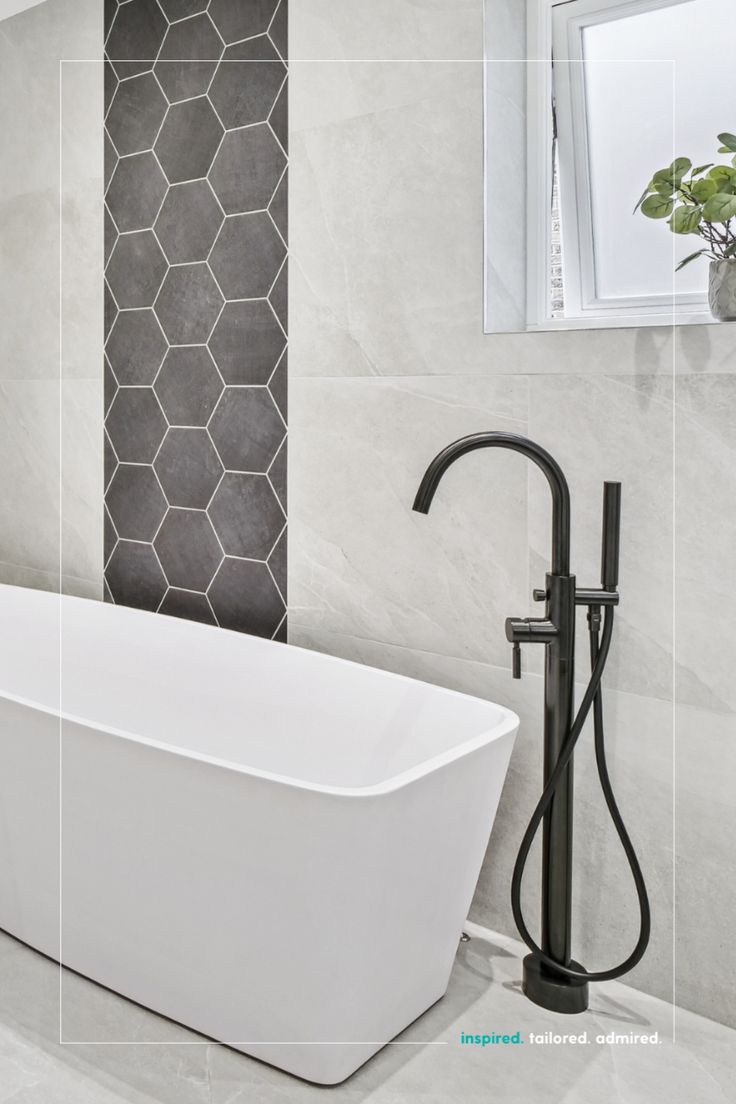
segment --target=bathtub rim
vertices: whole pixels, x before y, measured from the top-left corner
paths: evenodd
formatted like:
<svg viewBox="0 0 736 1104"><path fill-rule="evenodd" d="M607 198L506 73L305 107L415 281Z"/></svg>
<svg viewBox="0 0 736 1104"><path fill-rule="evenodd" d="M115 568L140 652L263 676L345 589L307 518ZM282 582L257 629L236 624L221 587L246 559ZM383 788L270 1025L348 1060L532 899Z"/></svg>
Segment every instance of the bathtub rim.
<svg viewBox="0 0 736 1104"><path fill-rule="evenodd" d="M63 741L63 721L147 747L276 784L338 797L353 798L368 798L394 793L487 745L518 731L520 720L517 714L501 704L411 677L298 645L257 637L259 647L288 648L320 657L321 662L376 672L388 680L424 686L441 695L464 699L499 712L498 723L444 751L376 783L363 786L338 786L310 781L274 771L268 771L166 742L43 704L26 697L8 692L0 688L0 699L58 719L60 746ZM238 638L247 635L234 630L125 606L114 607L132 618L167 617L193 626L198 630L225 633ZM35 590L35 594L44 594L59 601L59 605L111 605L94 599ZM0 590L22 591L29 588L0 583Z"/></svg>

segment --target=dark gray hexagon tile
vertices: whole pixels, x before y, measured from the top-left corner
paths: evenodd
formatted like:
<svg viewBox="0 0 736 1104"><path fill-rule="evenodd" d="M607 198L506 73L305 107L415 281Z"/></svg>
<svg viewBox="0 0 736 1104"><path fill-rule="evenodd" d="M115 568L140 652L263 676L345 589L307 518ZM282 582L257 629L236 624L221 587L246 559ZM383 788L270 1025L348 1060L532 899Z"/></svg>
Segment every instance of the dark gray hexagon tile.
<svg viewBox="0 0 736 1104"><path fill-rule="evenodd" d="M107 60L104 65L103 86L103 100L105 115L108 111L118 87L118 79L112 66Z"/></svg>
<svg viewBox="0 0 736 1104"><path fill-rule="evenodd" d="M159 613L207 624L216 625L216 620L205 594L192 591L170 588L167 593L159 609Z"/></svg>
<svg viewBox="0 0 736 1104"><path fill-rule="evenodd" d="M145 230L119 236L106 269L106 277L117 304L120 309L148 307L153 304L167 270L166 260L152 231Z"/></svg>
<svg viewBox="0 0 736 1104"><path fill-rule="evenodd" d="M284 240L288 238L288 170L284 174L272 199L268 207L269 212Z"/></svg>
<svg viewBox="0 0 736 1104"><path fill-rule="evenodd" d="M167 424L152 389L147 387L131 387L118 390L106 419L107 431L118 458L121 462L138 463L152 463L167 429Z"/></svg>
<svg viewBox="0 0 736 1104"><path fill-rule="evenodd" d="M154 466L170 506L204 509L208 504L221 478L223 469L206 429L200 428L172 428L168 432L156 458Z"/></svg>
<svg viewBox="0 0 736 1104"><path fill-rule="evenodd" d="M117 456L107 433L105 431L104 440L104 483L106 488L108 486L118 465Z"/></svg>
<svg viewBox="0 0 736 1104"><path fill-rule="evenodd" d="M268 558L268 565L274 577L276 583L284 600L287 601L287 531L284 530L273 550Z"/></svg>
<svg viewBox="0 0 736 1104"><path fill-rule="evenodd" d="M231 216L225 220L210 257L211 268L224 294L227 299L250 299L263 297L267 295L286 255L286 249L269 215L265 212Z"/></svg>
<svg viewBox="0 0 736 1104"><path fill-rule="evenodd" d="M108 361L106 357L104 359L103 377L104 403L104 413L106 415L117 391L118 385Z"/></svg>
<svg viewBox="0 0 736 1104"><path fill-rule="evenodd" d="M287 59L288 51L288 0L281 0L278 6L273 19L268 30L269 36L279 52L282 58Z"/></svg>
<svg viewBox="0 0 736 1104"><path fill-rule="evenodd" d="M119 464L106 494L106 504L118 534L121 538L148 542L152 541L166 513L167 504L152 467L145 465Z"/></svg>
<svg viewBox="0 0 736 1104"><path fill-rule="evenodd" d="M117 316L118 309L108 285L105 280L104 291L104 332L106 337L109 334Z"/></svg>
<svg viewBox="0 0 736 1104"><path fill-rule="evenodd" d="M111 366L119 384L124 385L144 385L152 383L161 365L167 349L167 341L152 309L122 311L118 316L107 341L106 350Z"/></svg>
<svg viewBox="0 0 736 1104"><path fill-rule="evenodd" d="M105 565L110 557L117 543L118 537L111 519L107 510L105 508L103 520L103 557Z"/></svg>
<svg viewBox="0 0 736 1104"><path fill-rule="evenodd" d="M167 27L167 21L156 0L131 0L119 7L107 38L106 51L119 78L127 78L151 69L161 46Z"/></svg>
<svg viewBox="0 0 736 1104"><path fill-rule="evenodd" d="M286 521L283 511L266 476L234 473L226 473L219 485L208 510L210 518L226 555L265 561L273 549Z"/></svg>
<svg viewBox="0 0 736 1104"><path fill-rule="evenodd" d="M171 103L202 95L206 92L223 50L223 44L207 14L203 13L180 21L169 27L154 71L159 80L168 99Z"/></svg>
<svg viewBox="0 0 736 1104"><path fill-rule="evenodd" d="M285 614L278 628L271 638L273 641L285 644L288 643L288 639L287 618Z"/></svg>
<svg viewBox="0 0 736 1104"><path fill-rule="evenodd" d="M106 206L104 214L104 254L105 264L109 260L111 253L117 239L117 230Z"/></svg>
<svg viewBox="0 0 736 1104"><path fill-rule="evenodd" d="M286 159L269 126L265 123L226 133L210 171L210 182L226 213L232 214L265 209L271 200L286 164Z"/></svg>
<svg viewBox="0 0 736 1104"><path fill-rule="evenodd" d="M266 299L242 302L226 302L210 339L209 347L226 383L238 385L262 385L267 383L285 347L285 337Z"/></svg>
<svg viewBox="0 0 736 1104"><path fill-rule="evenodd" d="M285 332L288 326L288 292L287 265L284 264L279 273L269 294L269 301Z"/></svg>
<svg viewBox="0 0 736 1104"><path fill-rule="evenodd" d="M263 35L227 48L210 87L208 94L220 118L227 129L245 126L264 121L268 118L280 90L287 70L267 35Z"/></svg>
<svg viewBox="0 0 736 1104"><path fill-rule="evenodd" d="M266 565L247 560L225 559L208 591L208 596L220 626L249 633L260 637L271 638L281 623L285 612L284 604Z"/></svg>
<svg viewBox="0 0 736 1104"><path fill-rule="evenodd" d="M284 150L288 150L288 95L287 86L285 83L281 90L270 114L268 121L280 144Z"/></svg>
<svg viewBox="0 0 736 1104"><path fill-rule="evenodd" d="M288 423L288 368L287 353L286 350L274 371L268 383L269 390L285 422Z"/></svg>
<svg viewBox="0 0 736 1104"><path fill-rule="evenodd" d="M106 202L119 231L124 232L152 227L168 187L167 182L152 152L145 152L120 159L118 163L106 194Z"/></svg>
<svg viewBox="0 0 736 1104"><path fill-rule="evenodd" d="M167 110L167 102L157 82L151 72L131 80L122 82L118 88L109 111L106 124L109 135L119 155L124 156L151 149Z"/></svg>
<svg viewBox="0 0 736 1104"><path fill-rule="evenodd" d="M110 138L105 129L104 138L104 150L103 154L104 164L104 185L106 189L108 186L118 160L117 154Z"/></svg>
<svg viewBox="0 0 736 1104"><path fill-rule="evenodd" d="M211 0L209 8L210 15L226 43L234 43L246 38L262 34L266 32L273 17L277 0L234 0Z"/></svg>
<svg viewBox="0 0 736 1104"><path fill-rule="evenodd" d="M159 0L164 13L170 22L174 22L187 17L198 14L206 10L210 0Z"/></svg>
<svg viewBox="0 0 736 1104"><path fill-rule="evenodd" d="M268 476L272 484L284 510L286 513L287 507L287 446L288 442L285 438L268 470Z"/></svg>
<svg viewBox="0 0 736 1104"><path fill-rule="evenodd" d="M205 346L175 347L169 350L155 384L155 389L169 424L173 426L205 426L223 390L222 380Z"/></svg>
<svg viewBox="0 0 736 1104"><path fill-rule="evenodd" d="M167 589L167 584L153 548L150 544L132 542L121 540L117 545L106 568L106 581L115 603L151 611L156 611Z"/></svg>
<svg viewBox="0 0 736 1104"><path fill-rule="evenodd" d="M266 388L234 388L228 387L223 394L209 424L210 433L226 469L234 471L261 473L267 470L277 451L285 434L284 425L269 393Z"/></svg>
<svg viewBox="0 0 736 1104"><path fill-rule="evenodd" d="M155 304L155 312L171 345L192 345L206 343L222 307L223 299L207 265L203 263L178 266L170 268Z"/></svg>
<svg viewBox="0 0 736 1104"><path fill-rule="evenodd" d="M171 509L167 515L158 533L154 545L169 583L173 587L197 591L206 591L222 560L221 548L206 514L198 511L178 509Z"/></svg>
<svg viewBox="0 0 736 1104"><path fill-rule="evenodd" d="M206 179L172 186L169 190L155 225L155 232L170 263L175 264L205 261L212 247L223 220L222 211Z"/></svg>
<svg viewBox="0 0 736 1104"><path fill-rule="evenodd" d="M170 183L174 184L205 177L209 170L221 139L223 130L206 96L171 106L154 148Z"/></svg>

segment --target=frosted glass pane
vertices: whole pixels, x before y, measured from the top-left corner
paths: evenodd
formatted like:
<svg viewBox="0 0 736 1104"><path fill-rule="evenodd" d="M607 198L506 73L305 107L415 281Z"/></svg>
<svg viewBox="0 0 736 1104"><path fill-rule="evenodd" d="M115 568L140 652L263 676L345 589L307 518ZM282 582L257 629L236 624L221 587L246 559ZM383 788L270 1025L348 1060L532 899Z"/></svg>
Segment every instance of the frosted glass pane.
<svg viewBox="0 0 736 1104"><path fill-rule="evenodd" d="M588 27L583 40L586 74L597 293L602 297L693 292L707 294L708 262L703 258L674 275L677 262L705 244L697 236L673 236L665 223L631 215L634 206L654 171L669 164L675 156L687 156L696 164L729 160L716 154L718 132L736 131L736 109L730 53L736 30L736 3L732 0L692 0Z"/></svg>

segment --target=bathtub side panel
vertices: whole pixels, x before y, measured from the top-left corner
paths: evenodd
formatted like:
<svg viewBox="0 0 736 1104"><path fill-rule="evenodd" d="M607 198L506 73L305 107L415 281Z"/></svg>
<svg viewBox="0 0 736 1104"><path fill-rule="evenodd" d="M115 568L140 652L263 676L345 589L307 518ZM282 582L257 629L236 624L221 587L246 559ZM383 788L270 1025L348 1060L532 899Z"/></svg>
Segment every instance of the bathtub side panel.
<svg viewBox="0 0 736 1104"><path fill-rule="evenodd" d="M59 721L54 716L6 699L0 699L0 928L49 956L59 958Z"/></svg>
<svg viewBox="0 0 736 1104"><path fill-rule="evenodd" d="M308 1079L330 1084L343 1079L443 994L480 867L509 758L512 737L503 738L398 791L378 796L336 796L271 782L67 724L63 748L63 953L66 964L155 1010Z"/></svg>

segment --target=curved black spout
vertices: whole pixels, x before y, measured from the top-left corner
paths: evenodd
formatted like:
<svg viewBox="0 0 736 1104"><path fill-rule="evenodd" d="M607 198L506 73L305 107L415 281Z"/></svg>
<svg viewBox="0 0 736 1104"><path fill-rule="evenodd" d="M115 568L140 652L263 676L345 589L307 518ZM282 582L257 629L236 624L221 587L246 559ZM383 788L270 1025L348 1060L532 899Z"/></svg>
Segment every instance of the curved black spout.
<svg viewBox="0 0 736 1104"><path fill-rule="evenodd" d="M436 490L443 475L449 466L462 455L480 448L499 447L522 453L535 463L544 473L550 486L553 501L551 570L553 574L568 575L570 566L570 499L568 486L564 474L555 460L547 451L533 441L516 434L489 431L473 434L460 439L444 448L430 463L421 482L412 509L422 513L428 513Z"/></svg>

